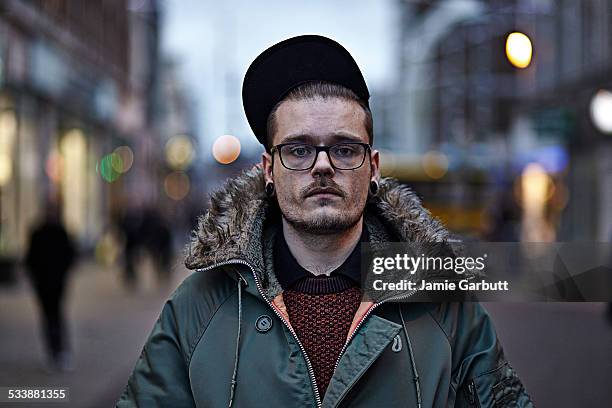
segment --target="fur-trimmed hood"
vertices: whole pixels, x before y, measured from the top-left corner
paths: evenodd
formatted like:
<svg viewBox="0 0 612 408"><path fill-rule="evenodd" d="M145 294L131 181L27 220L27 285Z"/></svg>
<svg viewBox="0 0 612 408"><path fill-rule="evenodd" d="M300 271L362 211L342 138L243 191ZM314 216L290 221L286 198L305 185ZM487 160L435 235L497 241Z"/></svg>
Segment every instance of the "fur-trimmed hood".
<svg viewBox="0 0 612 408"><path fill-rule="evenodd" d="M267 222L274 217L277 207L276 203L271 203L264 190L265 183L261 164L243 172L237 177L227 180L222 188L211 194L209 209L198 218L198 223L185 250L185 264L188 269L198 269L234 259L241 259L246 261L254 268L268 296L272 298L282 290L273 273L272 251L277 222ZM378 195L368 202L364 215L364 221L370 235L370 241L373 245L386 242L397 242L446 243L449 238L449 232L422 205L419 199L413 191L392 178L381 178Z"/></svg>

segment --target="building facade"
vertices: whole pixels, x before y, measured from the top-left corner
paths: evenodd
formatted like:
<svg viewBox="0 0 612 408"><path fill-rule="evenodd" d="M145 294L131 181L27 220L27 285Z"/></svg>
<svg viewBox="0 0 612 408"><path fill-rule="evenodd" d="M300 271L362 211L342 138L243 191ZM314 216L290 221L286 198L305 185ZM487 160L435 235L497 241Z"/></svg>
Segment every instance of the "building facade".
<svg viewBox="0 0 612 408"><path fill-rule="evenodd" d="M157 185L146 170L149 163L147 147L155 144L156 134L152 124L152 93L157 65L158 31L158 11L154 1L134 2L111 0L99 2L84 2L76 0L36 1L7 0L0 4L0 257L18 259L24 254L30 227L44 215L45 208L51 203L59 205L63 222L83 249L90 249L111 220L111 213L125 191L135 184L127 176L112 180L105 176L103 158L119 146L126 145L136 153L131 171L142 177L139 194L152 196Z"/></svg>
<svg viewBox="0 0 612 408"><path fill-rule="evenodd" d="M572 240L576 239L609 240L612 233L612 185L610 165L612 137L597 130L590 114L591 103L596 91L612 87L609 76L612 60L612 3L600 0L570 1L521 0L480 2L447 0L438 2L398 1L402 16L402 38L399 59L401 84L397 116L402 119L395 131L417 136L412 143L403 144L419 155L434 150L443 154L449 164L447 173L426 188L433 201L461 206L463 215L470 213L474 220L466 230L492 222L482 203L496 206L509 199L524 210L527 198L521 194L528 164L538 165L548 180L547 197L542 209L553 234L540 239ZM533 54L530 64L524 69L513 66L506 55L506 40L511 32L525 33L531 41ZM452 221L452 211L443 212Z"/></svg>

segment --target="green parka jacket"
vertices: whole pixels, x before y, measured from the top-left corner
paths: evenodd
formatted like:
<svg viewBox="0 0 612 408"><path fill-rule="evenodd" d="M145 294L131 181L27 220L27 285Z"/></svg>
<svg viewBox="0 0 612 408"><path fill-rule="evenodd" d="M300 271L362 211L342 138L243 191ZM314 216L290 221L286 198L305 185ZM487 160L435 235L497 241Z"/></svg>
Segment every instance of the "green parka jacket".
<svg viewBox="0 0 612 408"><path fill-rule="evenodd" d="M310 362L293 330L282 299L282 290L273 271L272 250L278 222L263 190L264 182L261 167L256 167L228 181L224 188L212 195L210 209L200 218L186 255L186 267L197 270L181 284L166 303L143 349L117 407L360 407L526 407L532 405L521 382L506 360L489 316L478 303L440 303L362 302L354 318L347 341L325 395L319 393ZM381 179L379 194L367 205L364 220L372 242L445 242L449 234L421 205L416 195L393 179Z"/></svg>

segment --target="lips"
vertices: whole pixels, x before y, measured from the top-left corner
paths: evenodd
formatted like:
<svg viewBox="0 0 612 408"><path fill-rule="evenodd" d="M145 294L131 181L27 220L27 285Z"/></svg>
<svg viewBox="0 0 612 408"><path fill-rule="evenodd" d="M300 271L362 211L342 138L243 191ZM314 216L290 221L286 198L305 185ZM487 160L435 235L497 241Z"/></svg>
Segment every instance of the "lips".
<svg viewBox="0 0 612 408"><path fill-rule="evenodd" d="M343 196L338 191L338 190L331 188L317 188L312 190L306 194L306 197L309 197L321 194L327 194L339 196Z"/></svg>

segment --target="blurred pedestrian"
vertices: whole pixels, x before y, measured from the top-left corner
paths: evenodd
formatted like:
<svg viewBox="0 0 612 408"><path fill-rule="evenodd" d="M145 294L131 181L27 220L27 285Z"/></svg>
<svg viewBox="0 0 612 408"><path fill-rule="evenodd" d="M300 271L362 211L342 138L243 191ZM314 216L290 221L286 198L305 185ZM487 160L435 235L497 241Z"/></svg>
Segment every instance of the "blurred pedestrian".
<svg viewBox="0 0 612 408"><path fill-rule="evenodd" d="M131 290L135 289L137 282L137 277L135 265L140 250L142 246L143 236L143 212L139 207L127 208L119 222L119 226L124 238L124 254L123 263L124 282L127 288Z"/></svg>
<svg viewBox="0 0 612 408"><path fill-rule="evenodd" d="M75 247L67 232L61 223L57 206L52 204L47 207L45 217L40 224L34 227L31 233L26 258L26 263L41 312L41 320L49 363L51 368L61 370L71 369L71 355L66 337L66 321L63 309L68 272L75 259Z"/></svg>
<svg viewBox="0 0 612 408"><path fill-rule="evenodd" d="M492 203L487 209L487 213L489 217L489 224L484 234L485 240L492 242L517 242L519 239L519 229L521 217L521 210L515 200L511 186L504 186L502 190L496 192Z"/></svg>
<svg viewBox="0 0 612 408"><path fill-rule="evenodd" d="M170 228L161 213L155 207L151 207L145 210L141 233L144 245L148 251L155 266L159 283L164 286L170 281L171 273L172 245L172 237Z"/></svg>

